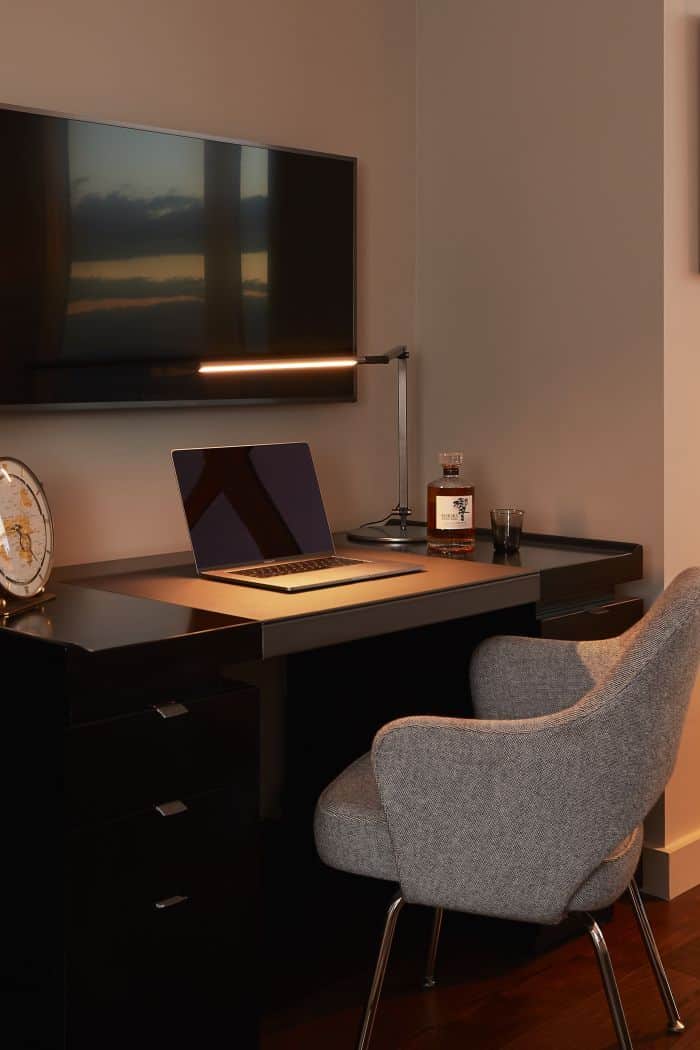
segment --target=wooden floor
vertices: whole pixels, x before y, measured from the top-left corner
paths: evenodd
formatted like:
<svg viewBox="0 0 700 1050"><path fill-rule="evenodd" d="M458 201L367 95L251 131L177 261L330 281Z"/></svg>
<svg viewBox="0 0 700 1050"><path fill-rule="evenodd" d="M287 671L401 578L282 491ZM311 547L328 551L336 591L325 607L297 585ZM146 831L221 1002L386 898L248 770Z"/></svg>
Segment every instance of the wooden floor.
<svg viewBox="0 0 700 1050"><path fill-rule="evenodd" d="M430 914L421 908L405 908L401 916L371 1050L602 1050L617 1047L592 949L586 934L547 950L534 942L529 928L451 914L446 917L437 971L438 987L426 992L420 989L422 959L429 935ZM262 1050L353 1050L380 931L383 905L373 890L361 922L348 913L345 886L340 885L336 905L324 902L320 938L311 932L305 939L303 917L297 916L287 932L277 984L273 980L262 1042ZM645 903L687 1030L681 1037L665 1033L665 1014L626 898L615 906L613 919L604 926L635 1048L700 1050L700 887L669 903L646 899ZM388 900L391 888L383 886L384 899Z"/></svg>

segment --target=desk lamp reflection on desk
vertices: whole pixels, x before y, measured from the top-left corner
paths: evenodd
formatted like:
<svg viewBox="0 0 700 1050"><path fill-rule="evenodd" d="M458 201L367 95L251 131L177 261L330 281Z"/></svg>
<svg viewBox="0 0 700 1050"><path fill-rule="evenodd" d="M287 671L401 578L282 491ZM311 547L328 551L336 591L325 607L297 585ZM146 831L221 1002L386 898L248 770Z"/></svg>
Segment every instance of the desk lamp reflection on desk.
<svg viewBox="0 0 700 1050"><path fill-rule="evenodd" d="M201 375L229 373L254 373L276 371L297 371L301 370L351 368L360 365L388 364L395 359L398 363L397 379L398 421L398 502L384 518L363 525L347 533L348 539L363 543L376 543L397 545L426 542L425 526L410 524L408 520L412 512L408 502L407 377L407 362L410 355L406 346L400 344L384 354L314 359L282 359L239 361L217 361L203 362L198 370ZM398 524L390 524L391 518L398 518Z"/></svg>

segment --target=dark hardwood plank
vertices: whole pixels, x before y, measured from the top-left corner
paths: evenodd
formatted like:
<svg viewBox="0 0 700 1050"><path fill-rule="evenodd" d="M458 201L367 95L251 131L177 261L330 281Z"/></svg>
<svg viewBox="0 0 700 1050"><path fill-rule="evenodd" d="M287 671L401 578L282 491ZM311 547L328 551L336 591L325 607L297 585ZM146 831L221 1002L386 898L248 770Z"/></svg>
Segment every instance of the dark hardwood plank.
<svg viewBox="0 0 700 1050"><path fill-rule="evenodd" d="M457 915L447 916L439 958L437 987L426 993L419 987L430 916L424 909L405 909L396 940L371 1050L500 1050L615 1050L616 1042L593 953L586 934L544 953L535 951L523 927ZM700 1050L700 886L671 902L645 901L687 1030L679 1040L666 1033L664 1012L628 902L624 899L615 906L613 920L605 926L605 934L612 956L635 1047L647 1050ZM282 1050L302 1046L307 1050L353 1050L382 920L374 898L365 902L377 927L375 937L368 931L367 915L358 916L359 931L346 933L348 918L325 941L325 956L315 958L299 943L299 969L287 974L288 995L283 1005L270 1004L263 1029L261 1050Z"/></svg>

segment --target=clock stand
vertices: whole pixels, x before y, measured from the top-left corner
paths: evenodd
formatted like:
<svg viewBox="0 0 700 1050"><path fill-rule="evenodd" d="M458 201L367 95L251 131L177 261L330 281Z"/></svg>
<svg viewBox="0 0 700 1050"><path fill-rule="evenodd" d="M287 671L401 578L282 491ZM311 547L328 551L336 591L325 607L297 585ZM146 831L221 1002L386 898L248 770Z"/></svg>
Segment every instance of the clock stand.
<svg viewBox="0 0 700 1050"><path fill-rule="evenodd" d="M14 617L42 605L47 602L55 598L55 594L42 591L32 596L21 597L9 595L0 596L0 623L6 623Z"/></svg>

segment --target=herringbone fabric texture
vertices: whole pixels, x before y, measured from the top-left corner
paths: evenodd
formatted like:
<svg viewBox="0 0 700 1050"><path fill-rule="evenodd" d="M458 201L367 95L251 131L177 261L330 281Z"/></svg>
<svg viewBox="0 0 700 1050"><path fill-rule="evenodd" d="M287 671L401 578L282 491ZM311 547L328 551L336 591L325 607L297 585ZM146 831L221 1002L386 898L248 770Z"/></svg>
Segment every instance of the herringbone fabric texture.
<svg viewBox="0 0 700 1050"><path fill-rule="evenodd" d="M594 911L608 906L615 902L632 880L641 854L643 843L643 824L639 826L619 844L612 852L577 889L568 904L568 911Z"/></svg>
<svg viewBox="0 0 700 1050"><path fill-rule="evenodd" d="M319 798L315 813L314 830L317 848L320 856L330 866L351 873L398 882L399 876L388 826L372 767L370 754L366 753L348 767L328 785Z"/></svg>
<svg viewBox="0 0 700 1050"><path fill-rule="evenodd" d="M535 639L515 636L497 636L484 641L474 653L469 670L473 708L477 718L501 719L528 718L556 712L572 706L610 670L621 656L625 636L597 642L583 642Z"/></svg>
<svg viewBox="0 0 700 1050"><path fill-rule="evenodd" d="M373 765L397 861L402 892L407 901L508 918L555 924L563 917L578 889L624 838L640 824L662 792L670 776L697 667L700 644L700 567L680 574L627 637L622 635L619 660L572 706L546 715L507 720L417 717L398 720L380 729L372 748ZM529 665L530 683L526 691L532 700L539 681L546 704L563 676L559 657L550 665L542 642L535 643L542 657ZM598 644L602 651L609 643L585 643L584 653Z"/></svg>
<svg viewBox="0 0 700 1050"><path fill-rule="evenodd" d="M675 761L682 725L697 668L700 645L700 567L679 574L642 620L620 638L603 642L570 643L517 638L490 639L474 654L472 681L477 720L424 716L401 719L382 728L375 738L371 756L378 795L365 756L333 782L320 798L314 827L320 856L329 864L361 874L398 879L405 900L500 917L550 923L558 922L568 910L602 908L619 896L631 878L641 850L640 825L665 786Z"/></svg>

